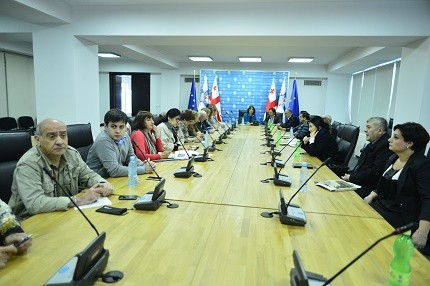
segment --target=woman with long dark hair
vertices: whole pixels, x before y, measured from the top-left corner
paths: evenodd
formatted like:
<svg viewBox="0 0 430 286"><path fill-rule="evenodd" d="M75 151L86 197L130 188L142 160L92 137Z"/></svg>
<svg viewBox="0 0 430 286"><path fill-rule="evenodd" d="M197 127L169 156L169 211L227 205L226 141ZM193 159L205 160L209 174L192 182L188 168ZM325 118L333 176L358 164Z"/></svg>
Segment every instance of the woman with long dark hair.
<svg viewBox="0 0 430 286"><path fill-rule="evenodd" d="M132 146L137 157L142 161L146 160L145 157L153 160L157 160L161 159L168 158L169 152L164 149L163 144L159 135L158 130L154 123L154 116L148 111L139 111L134 120L132 124L132 129L131 140L136 144Z"/></svg>

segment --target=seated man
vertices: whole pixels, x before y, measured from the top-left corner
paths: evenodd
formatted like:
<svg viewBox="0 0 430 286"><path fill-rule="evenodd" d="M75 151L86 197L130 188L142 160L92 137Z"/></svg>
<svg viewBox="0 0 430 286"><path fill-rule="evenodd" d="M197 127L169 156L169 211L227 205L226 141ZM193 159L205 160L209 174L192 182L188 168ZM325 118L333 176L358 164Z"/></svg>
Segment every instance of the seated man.
<svg viewBox="0 0 430 286"><path fill-rule="evenodd" d="M365 129L366 139L369 142L361 152L360 158L352 171L348 174L341 177L343 180L352 182L361 186L361 188L356 190L357 195L358 194L363 198L369 195L371 191L376 189L377 184L385 169L384 168L389 157L393 154L389 149L389 141L388 143L389 136L387 132L387 121L381 117L373 117L367 120Z"/></svg>
<svg viewBox="0 0 430 286"><path fill-rule="evenodd" d="M82 159L77 150L72 147L68 146L67 128L62 122L52 119L45 119L37 125L35 133L35 138L37 145L33 147L22 156L18 162L15 170L11 189L12 193L9 203L14 213L20 218L24 218L38 213L65 210L74 206L67 196L75 196L78 192L78 186L91 187L84 194L73 198L78 205L82 205L94 202L100 195L107 196L113 193L113 188L111 184L107 182L88 167ZM50 177L54 176L61 187Z"/></svg>
<svg viewBox="0 0 430 286"><path fill-rule="evenodd" d="M285 114L286 122L284 123L278 123L277 125L278 129L283 130L289 130L290 128L298 126L300 123L299 119L294 115L291 109L292 108L287 108L284 113Z"/></svg>
<svg viewBox="0 0 430 286"><path fill-rule="evenodd" d="M87 161L88 166L104 178L128 176L128 164L131 156L135 156L131 141L127 132L126 134L127 115L119 109L111 109L104 115L104 129L97 137L90 149L88 154ZM151 173L152 169L148 164L148 162L143 163L140 159L136 157L137 169L137 174ZM149 161L152 167L155 167L155 162Z"/></svg>
<svg viewBox="0 0 430 286"><path fill-rule="evenodd" d="M306 111L301 111L299 117L300 122L301 124L295 127L293 127L293 133L294 137L298 139L302 139L309 134L309 125L308 121L310 120L310 114Z"/></svg>
<svg viewBox="0 0 430 286"><path fill-rule="evenodd" d="M25 242L17 247L13 244L19 242L23 239L29 235L25 234L18 221L12 213L10 207L4 202L0 199L0 269L5 267L8 260L12 254L20 254L25 253L27 249L31 246L31 239Z"/></svg>
<svg viewBox="0 0 430 286"><path fill-rule="evenodd" d="M279 117L278 119L275 108L270 108L268 112L268 116L265 118L264 123L266 124L270 123L272 124L276 124L280 123L279 121Z"/></svg>

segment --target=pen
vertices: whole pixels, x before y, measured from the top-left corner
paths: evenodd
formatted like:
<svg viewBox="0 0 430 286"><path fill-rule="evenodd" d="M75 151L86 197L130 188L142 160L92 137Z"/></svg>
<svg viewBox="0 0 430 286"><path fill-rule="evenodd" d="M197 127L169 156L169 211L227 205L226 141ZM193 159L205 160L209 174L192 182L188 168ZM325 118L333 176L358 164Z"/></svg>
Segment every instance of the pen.
<svg viewBox="0 0 430 286"><path fill-rule="evenodd" d="M31 234L25 237L21 240L17 242L14 243L14 246L17 248L21 247L25 242L31 240L32 236Z"/></svg>

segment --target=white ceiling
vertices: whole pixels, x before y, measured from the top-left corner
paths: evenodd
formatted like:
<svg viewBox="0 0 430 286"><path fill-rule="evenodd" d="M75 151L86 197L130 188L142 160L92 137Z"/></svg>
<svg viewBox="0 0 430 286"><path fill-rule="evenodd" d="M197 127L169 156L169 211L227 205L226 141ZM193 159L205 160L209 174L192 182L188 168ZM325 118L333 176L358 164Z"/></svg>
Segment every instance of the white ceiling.
<svg viewBox="0 0 430 286"><path fill-rule="evenodd" d="M191 63L187 56L194 55L204 55L211 56L217 64L232 64L241 65L238 61L238 56L261 56L263 64L285 64L289 57L302 56L310 56L315 58L313 65L324 65L329 73L350 73L388 61L396 59L401 56L402 47L426 36L419 35L359 36L208 36L113 36L78 35L82 38L99 45L99 51L113 52L121 54L124 60L132 59L163 68L179 68L182 64ZM63 24L68 22L70 15L58 16L59 13L49 12L71 7L83 9L97 5L154 5L170 5L174 4L189 5L202 5L202 3L234 3L245 4L256 3L297 2L297 0L148 0L47 0L43 2L49 9L45 6L41 7L31 3L38 1L24 0L3 0L0 4L0 14L25 21L32 24L53 25ZM0 49L20 44L31 46L31 33L1 33L0 27ZM307 3L313 5L325 2L346 3L358 2L354 0L302 0L301 3ZM398 0L365 0L360 2L364 3L376 1L390 3ZM430 4L428 8L430 19ZM210 68L210 63L205 65Z"/></svg>

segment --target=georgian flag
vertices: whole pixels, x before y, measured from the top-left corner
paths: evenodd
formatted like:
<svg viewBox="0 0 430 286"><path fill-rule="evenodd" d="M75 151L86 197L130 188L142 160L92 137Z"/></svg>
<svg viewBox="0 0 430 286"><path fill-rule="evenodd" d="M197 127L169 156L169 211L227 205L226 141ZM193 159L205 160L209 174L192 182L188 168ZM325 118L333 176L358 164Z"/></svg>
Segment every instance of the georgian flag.
<svg viewBox="0 0 430 286"><path fill-rule="evenodd" d="M220 122L222 121L221 112L220 96L219 93L217 82L217 76L215 76L214 81L211 92L209 97L210 103L216 106L217 110L216 115L216 119Z"/></svg>

